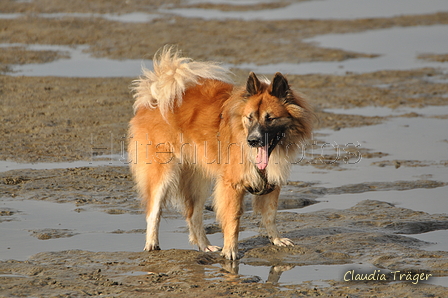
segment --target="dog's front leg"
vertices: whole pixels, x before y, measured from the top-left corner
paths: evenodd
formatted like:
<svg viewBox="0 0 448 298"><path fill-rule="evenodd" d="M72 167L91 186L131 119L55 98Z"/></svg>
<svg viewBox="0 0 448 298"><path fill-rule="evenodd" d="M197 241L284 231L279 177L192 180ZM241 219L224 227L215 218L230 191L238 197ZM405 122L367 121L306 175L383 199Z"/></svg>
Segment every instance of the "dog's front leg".
<svg viewBox="0 0 448 298"><path fill-rule="evenodd" d="M267 231L268 236L271 241L274 245L281 246L294 246L293 242L287 238L281 238L279 233L275 222L278 204L278 199L280 191L280 187L278 185L275 190L268 194L260 196L255 196L253 200L253 208L255 213L261 213L262 217L262 221Z"/></svg>
<svg viewBox="0 0 448 298"><path fill-rule="evenodd" d="M230 182L221 180L217 182L215 196L215 208L218 220L221 224L224 237L224 244L221 255L230 260L236 260L238 257L238 239L240 218L243 213L243 205L242 203L245 192L241 186L235 186Z"/></svg>

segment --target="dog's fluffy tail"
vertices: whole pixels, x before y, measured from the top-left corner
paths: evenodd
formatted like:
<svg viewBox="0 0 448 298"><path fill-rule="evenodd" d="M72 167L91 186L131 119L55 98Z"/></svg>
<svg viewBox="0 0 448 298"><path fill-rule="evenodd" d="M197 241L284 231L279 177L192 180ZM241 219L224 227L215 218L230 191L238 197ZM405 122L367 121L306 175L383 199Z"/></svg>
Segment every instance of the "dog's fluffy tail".
<svg viewBox="0 0 448 298"><path fill-rule="evenodd" d="M214 62L198 62L180 55L180 52L171 46L165 46L156 53L153 61L154 67L154 71L143 68L143 75L137 80L133 81L133 87L135 102L133 106L135 113L140 107L159 108L163 117L174 108L175 103L180 106L182 102L182 97L186 89L191 86L199 83L199 79L214 79L230 83L230 71L220 66Z"/></svg>

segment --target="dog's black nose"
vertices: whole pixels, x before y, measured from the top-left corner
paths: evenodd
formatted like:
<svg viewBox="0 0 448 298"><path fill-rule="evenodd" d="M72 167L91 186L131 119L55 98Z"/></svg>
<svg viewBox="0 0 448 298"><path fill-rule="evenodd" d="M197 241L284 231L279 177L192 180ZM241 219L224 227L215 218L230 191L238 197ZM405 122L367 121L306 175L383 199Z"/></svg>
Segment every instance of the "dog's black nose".
<svg viewBox="0 0 448 298"><path fill-rule="evenodd" d="M265 134L263 130L259 124L257 124L249 130L249 132L247 136L247 141L250 147L261 147L265 145L264 138L265 138Z"/></svg>
<svg viewBox="0 0 448 298"><path fill-rule="evenodd" d="M254 147L259 147L263 146L262 141L260 137L254 136L249 135L247 139L249 146Z"/></svg>

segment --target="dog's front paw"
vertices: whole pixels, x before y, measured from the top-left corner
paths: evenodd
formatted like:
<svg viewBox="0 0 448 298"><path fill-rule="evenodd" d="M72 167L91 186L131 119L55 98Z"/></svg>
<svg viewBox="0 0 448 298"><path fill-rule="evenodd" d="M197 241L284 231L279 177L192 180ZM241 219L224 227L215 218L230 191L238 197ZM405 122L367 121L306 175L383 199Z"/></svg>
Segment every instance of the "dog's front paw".
<svg viewBox="0 0 448 298"><path fill-rule="evenodd" d="M160 248L158 244L154 243L146 243L145 248L144 246L144 251L147 251L160 250Z"/></svg>
<svg viewBox="0 0 448 298"><path fill-rule="evenodd" d="M277 246L294 246L294 244L290 239L286 238L274 238L272 241L273 244Z"/></svg>
<svg viewBox="0 0 448 298"><path fill-rule="evenodd" d="M237 260L238 256L238 250L237 248L233 248L227 249L224 247L220 255L229 260Z"/></svg>

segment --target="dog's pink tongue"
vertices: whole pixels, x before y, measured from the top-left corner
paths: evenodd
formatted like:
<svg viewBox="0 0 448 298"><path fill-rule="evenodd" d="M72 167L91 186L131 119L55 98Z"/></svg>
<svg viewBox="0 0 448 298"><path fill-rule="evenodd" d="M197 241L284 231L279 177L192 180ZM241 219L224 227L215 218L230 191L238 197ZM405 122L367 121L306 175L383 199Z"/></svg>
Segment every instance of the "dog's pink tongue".
<svg viewBox="0 0 448 298"><path fill-rule="evenodd" d="M257 148L257 153L256 162L258 169L263 170L267 167L268 163L268 152L266 146L262 146Z"/></svg>

